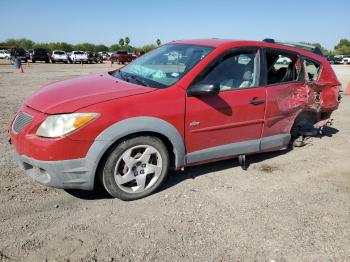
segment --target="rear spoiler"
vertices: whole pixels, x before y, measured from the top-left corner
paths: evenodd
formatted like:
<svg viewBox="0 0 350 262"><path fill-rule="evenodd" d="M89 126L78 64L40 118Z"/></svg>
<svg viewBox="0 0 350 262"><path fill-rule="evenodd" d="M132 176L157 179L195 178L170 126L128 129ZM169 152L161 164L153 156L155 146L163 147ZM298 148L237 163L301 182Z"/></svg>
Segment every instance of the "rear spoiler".
<svg viewBox="0 0 350 262"><path fill-rule="evenodd" d="M318 55L323 56L323 54L320 48L319 47L307 44L295 42L278 42L273 39L269 38L267 38L262 41L264 42L278 44L284 45L287 46L299 48L303 50L309 51L313 53Z"/></svg>

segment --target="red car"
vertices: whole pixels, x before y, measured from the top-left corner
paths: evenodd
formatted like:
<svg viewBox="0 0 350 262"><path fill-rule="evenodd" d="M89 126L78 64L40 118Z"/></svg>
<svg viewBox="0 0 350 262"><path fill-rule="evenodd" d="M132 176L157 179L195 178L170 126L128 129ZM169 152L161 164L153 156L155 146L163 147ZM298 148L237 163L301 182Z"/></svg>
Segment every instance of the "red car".
<svg viewBox="0 0 350 262"><path fill-rule="evenodd" d="M125 200L134 200L148 195L157 190L164 181L170 169L178 170L186 166L240 156L240 160L246 155L286 148L295 137L310 135L327 122L332 112L338 108L340 83L325 57L299 48L268 42L209 39L199 40L175 41L160 47L142 56L122 69L102 74L90 75L53 83L41 89L23 103L9 127L10 140L16 152L18 162L27 175L44 185L60 188L92 190L96 181L100 180L106 189L112 196Z"/></svg>
<svg viewBox="0 0 350 262"><path fill-rule="evenodd" d="M135 59L136 57L135 55L126 51L118 51L113 54L112 55L109 60L113 62L124 64L125 63L129 63Z"/></svg>

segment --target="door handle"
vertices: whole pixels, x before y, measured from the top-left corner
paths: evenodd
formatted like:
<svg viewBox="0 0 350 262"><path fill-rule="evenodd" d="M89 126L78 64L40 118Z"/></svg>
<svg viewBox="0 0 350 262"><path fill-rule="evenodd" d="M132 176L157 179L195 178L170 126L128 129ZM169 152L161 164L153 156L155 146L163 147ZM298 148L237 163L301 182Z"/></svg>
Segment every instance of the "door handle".
<svg viewBox="0 0 350 262"><path fill-rule="evenodd" d="M257 99L256 97L254 98L250 101L250 104L254 105L258 105L266 103L265 102L265 100L263 99Z"/></svg>

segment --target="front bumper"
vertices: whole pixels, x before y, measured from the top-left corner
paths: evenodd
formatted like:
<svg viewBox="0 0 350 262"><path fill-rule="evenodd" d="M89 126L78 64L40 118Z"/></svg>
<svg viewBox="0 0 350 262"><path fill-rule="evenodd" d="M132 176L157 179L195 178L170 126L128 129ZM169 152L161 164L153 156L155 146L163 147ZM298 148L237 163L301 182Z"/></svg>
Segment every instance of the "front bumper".
<svg viewBox="0 0 350 262"><path fill-rule="evenodd" d="M52 58L51 60L58 62L67 62L68 60L69 59L61 58Z"/></svg>
<svg viewBox="0 0 350 262"><path fill-rule="evenodd" d="M25 172L25 174L29 176L36 181L43 185L51 187L66 189L73 189L92 190L94 185L94 176L95 178L94 169L89 162L84 158L80 159L76 159L55 161L46 161L38 160L22 155L20 155L15 152L15 157L16 161L19 165Z"/></svg>

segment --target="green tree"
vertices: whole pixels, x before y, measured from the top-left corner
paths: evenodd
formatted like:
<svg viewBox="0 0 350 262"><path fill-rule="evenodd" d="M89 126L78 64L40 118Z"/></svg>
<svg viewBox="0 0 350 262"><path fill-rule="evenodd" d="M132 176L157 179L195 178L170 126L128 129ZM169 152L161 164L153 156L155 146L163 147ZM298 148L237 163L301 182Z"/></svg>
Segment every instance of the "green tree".
<svg viewBox="0 0 350 262"><path fill-rule="evenodd" d="M313 43L312 45L317 47L320 48L321 52L322 50L323 55L330 55L331 52L325 48L319 43Z"/></svg>
<svg viewBox="0 0 350 262"><path fill-rule="evenodd" d="M122 47L123 47L125 43L123 38L122 37L119 41L119 45Z"/></svg>
<svg viewBox="0 0 350 262"><path fill-rule="evenodd" d="M80 43L74 46L75 51L76 50L87 51L95 51L95 45L90 43L84 42L86 43Z"/></svg>
<svg viewBox="0 0 350 262"><path fill-rule="evenodd" d="M130 38L129 37L125 37L125 42L126 46L128 46L130 42Z"/></svg>
<svg viewBox="0 0 350 262"><path fill-rule="evenodd" d="M11 39L7 39L4 43L4 45L10 45L23 48L26 49L32 49L35 43L31 40L25 38L15 39L13 38L9 38Z"/></svg>
<svg viewBox="0 0 350 262"><path fill-rule="evenodd" d="M329 51L325 48L319 43L314 43L304 42L300 42L303 44L311 45L317 47L322 51L323 55L328 55L332 52Z"/></svg>
<svg viewBox="0 0 350 262"><path fill-rule="evenodd" d="M341 39L337 45L335 47L334 54L337 55L346 55L350 54L350 41L346 39Z"/></svg>
<svg viewBox="0 0 350 262"><path fill-rule="evenodd" d="M109 49L106 45L100 44L95 46L95 50L93 51L98 52L107 51Z"/></svg>
<svg viewBox="0 0 350 262"><path fill-rule="evenodd" d="M114 44L110 46L109 49L110 52L114 52L120 50L121 46L118 44Z"/></svg>
<svg viewBox="0 0 350 262"><path fill-rule="evenodd" d="M156 45L152 44L148 44L150 45L145 45L140 48L141 52L144 52L145 53L150 51L156 48Z"/></svg>
<svg viewBox="0 0 350 262"><path fill-rule="evenodd" d="M161 45L161 41L162 40L158 39L157 38L156 43L159 47Z"/></svg>

